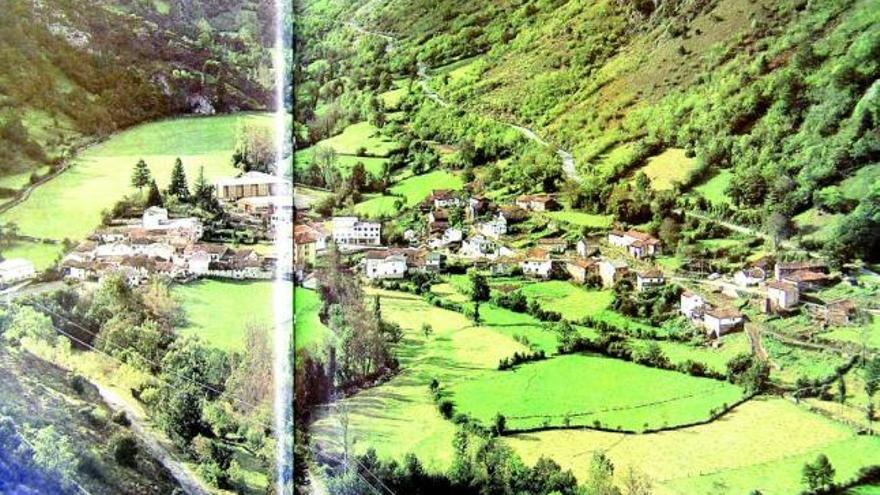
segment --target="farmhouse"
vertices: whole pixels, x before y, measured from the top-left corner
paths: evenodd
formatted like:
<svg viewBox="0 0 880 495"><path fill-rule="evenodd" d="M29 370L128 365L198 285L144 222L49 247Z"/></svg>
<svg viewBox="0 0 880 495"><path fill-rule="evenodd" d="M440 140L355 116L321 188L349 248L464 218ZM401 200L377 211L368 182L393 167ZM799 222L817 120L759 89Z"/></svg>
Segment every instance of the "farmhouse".
<svg viewBox="0 0 880 495"><path fill-rule="evenodd" d="M479 232L487 237L493 238L497 238L507 233L507 227L508 223L503 214L499 213L496 217L489 221L479 224L478 229Z"/></svg>
<svg viewBox="0 0 880 495"><path fill-rule="evenodd" d="M842 326L849 325L858 316L858 307L855 302L849 299L842 299L837 301L829 302L825 308L826 324L834 326Z"/></svg>
<svg viewBox="0 0 880 495"><path fill-rule="evenodd" d="M762 269L757 267L753 267L737 271L734 275L734 282L741 287L748 287L755 286L762 282L766 279L766 272Z"/></svg>
<svg viewBox="0 0 880 495"><path fill-rule="evenodd" d="M830 272L827 263L819 261L805 261L803 262L777 262L774 268L774 278L779 281L783 280L784 277L792 275L796 273L817 273L826 274Z"/></svg>
<svg viewBox="0 0 880 495"><path fill-rule="evenodd" d="M680 299L680 312L687 318L691 320L702 320L704 311L707 305L705 299L700 295L686 290L682 292Z"/></svg>
<svg viewBox="0 0 880 495"><path fill-rule="evenodd" d="M516 198L515 202L516 206L525 210L540 212L557 210L559 206L558 202L550 196L545 194L540 195L523 195Z"/></svg>
<svg viewBox="0 0 880 495"><path fill-rule="evenodd" d="M439 238L435 238L428 241L428 246L433 249L437 249L444 248L453 244L457 244L461 242L463 238L463 233L460 229L454 228L447 228Z"/></svg>
<svg viewBox="0 0 880 495"><path fill-rule="evenodd" d="M365 275L371 279L400 279L405 277L407 269L407 260L405 255L398 253L383 251L369 251L365 257Z"/></svg>
<svg viewBox="0 0 880 495"><path fill-rule="evenodd" d="M294 204L294 197L289 195L287 196L258 196L246 197L238 200L237 204L240 209L247 214L261 219L266 221L277 222L289 221L293 218Z"/></svg>
<svg viewBox="0 0 880 495"><path fill-rule="evenodd" d="M276 176L260 172L250 171L238 177L230 177L218 179L215 183L215 193L218 199L225 201L236 201L242 198L269 196L291 196L292 187L290 181Z"/></svg>
<svg viewBox="0 0 880 495"><path fill-rule="evenodd" d="M773 310L787 310L796 306L799 301L799 291L797 285L782 281L771 281L766 284L767 289L768 309Z"/></svg>
<svg viewBox="0 0 880 495"><path fill-rule="evenodd" d="M509 256L514 252L494 241L478 235L468 239L463 242L458 254L463 257L471 259L477 259L481 258L494 259L500 256Z"/></svg>
<svg viewBox="0 0 880 495"><path fill-rule="evenodd" d="M703 320L707 335L718 338L725 334L732 332L741 328L744 322L744 316L738 311L731 308L717 308L705 310Z"/></svg>
<svg viewBox="0 0 880 495"><path fill-rule="evenodd" d="M656 255L660 249L660 241L649 234L631 230L624 232L615 230L610 232L608 236L608 241L611 245L625 248L630 256L639 259Z"/></svg>
<svg viewBox="0 0 880 495"><path fill-rule="evenodd" d="M599 263L599 274L604 287L608 288L613 287L616 282L625 277L628 272L628 266L626 262L614 260L604 260Z"/></svg>
<svg viewBox="0 0 880 495"><path fill-rule="evenodd" d="M360 221L358 217L333 217L332 222L332 237L335 242L342 246L379 246L381 243L381 223L373 222Z"/></svg>
<svg viewBox="0 0 880 495"><path fill-rule="evenodd" d="M454 195L453 191L446 189L439 189L437 190L433 190L428 199L433 204L433 208L438 209L442 209L459 206L461 204L461 200Z"/></svg>
<svg viewBox="0 0 880 495"><path fill-rule="evenodd" d="M780 280L795 285L800 291L804 291L816 288L827 284L833 279L828 275L822 272L804 270L798 271L790 272L781 276Z"/></svg>
<svg viewBox="0 0 880 495"><path fill-rule="evenodd" d="M5 285L18 282L29 279L35 276L35 269L33 263L26 259L22 258L13 258L0 262L0 284Z"/></svg>
<svg viewBox="0 0 880 495"><path fill-rule="evenodd" d="M542 238L537 241L538 247L547 251L551 253L560 254L564 253L568 246L567 242L563 238L553 237L551 238Z"/></svg>
<svg viewBox="0 0 880 495"><path fill-rule="evenodd" d="M294 266L314 265L317 259L317 250L318 239L314 232L309 229L295 229L294 236Z"/></svg>
<svg viewBox="0 0 880 495"><path fill-rule="evenodd" d="M503 215L509 227L510 225L522 222L529 218L529 214L527 210L513 205L505 205L500 208L500 214Z"/></svg>
<svg viewBox="0 0 880 495"><path fill-rule="evenodd" d="M435 209L429 213L427 217L428 227L428 231L432 233L441 232L448 228L449 224L449 212L445 209Z"/></svg>
<svg viewBox="0 0 880 495"><path fill-rule="evenodd" d="M596 261L587 259L574 259L566 262L566 270L574 281L583 284L592 275L598 274L598 264Z"/></svg>
<svg viewBox="0 0 880 495"><path fill-rule="evenodd" d="M525 276L535 276L543 278L549 278L552 272L553 265L553 261L550 257L547 251L543 249L536 248L528 251L525 259L519 264Z"/></svg>
<svg viewBox="0 0 880 495"><path fill-rule="evenodd" d="M661 271L655 268L653 268L643 272L637 272L636 277L636 284L638 292L654 287L664 286L665 282L665 276Z"/></svg>

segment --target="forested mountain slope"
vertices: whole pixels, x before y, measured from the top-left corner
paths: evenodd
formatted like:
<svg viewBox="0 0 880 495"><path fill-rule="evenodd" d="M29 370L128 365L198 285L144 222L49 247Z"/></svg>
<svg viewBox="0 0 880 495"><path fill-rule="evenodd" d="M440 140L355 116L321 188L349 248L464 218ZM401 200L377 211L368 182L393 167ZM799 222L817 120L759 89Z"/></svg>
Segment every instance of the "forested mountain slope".
<svg viewBox="0 0 880 495"><path fill-rule="evenodd" d="M684 169L664 188L684 193L716 177L715 196L696 206L762 229L771 215L784 237L798 228L807 246L824 245L840 257L877 257L880 219L877 186L880 175L880 4L875 0L808 1L804 0L503 0L492 2L467 2L459 0L404 0L337 2L303 0L301 7L307 18L300 27L304 73L298 111L311 132L328 124L309 114L308 104L336 100L343 107L355 106L349 87L385 90L389 80L415 76L419 64L435 69L460 60L458 67L430 83L454 107L535 129L542 137L573 153L582 180L571 203L585 209L614 214L617 220L634 224L644 223L648 204L636 197L630 180L645 172L653 157L669 158L664 167ZM438 109L413 121L431 126L431 134L454 138L467 148L475 144L474 134L467 135L454 111ZM555 155L528 153L526 165L554 167ZM356 32L354 25L398 39L386 54L387 39Z"/></svg>
<svg viewBox="0 0 880 495"><path fill-rule="evenodd" d="M172 0L168 1L116 0L10 0L4 3L4 13L0 22L0 174L21 173L60 160L62 153L85 137L98 136L141 122L180 113L205 113L265 108L271 91L270 59L265 48L269 45L272 5L254 0Z"/></svg>

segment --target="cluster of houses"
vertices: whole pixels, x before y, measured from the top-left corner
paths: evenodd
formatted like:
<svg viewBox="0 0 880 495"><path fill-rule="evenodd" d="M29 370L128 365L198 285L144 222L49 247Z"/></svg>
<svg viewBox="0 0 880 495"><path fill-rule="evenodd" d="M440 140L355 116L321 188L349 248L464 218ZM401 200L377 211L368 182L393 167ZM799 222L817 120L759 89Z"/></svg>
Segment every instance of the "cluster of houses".
<svg viewBox="0 0 880 495"><path fill-rule="evenodd" d="M496 206L483 197L463 198L448 190L435 190L418 206L425 217L424 231L409 230L403 234L410 247L382 247L382 224L353 217L332 217L327 230L323 224L302 223L294 227L295 255L299 265L313 264L331 239L344 251L359 251L364 254L361 264L362 275L371 280L400 279L414 273L442 272L450 258L490 269L492 275L507 275L518 272L527 277L548 279L560 276L581 284L595 284L610 288L623 279L630 279L639 292L666 285L667 277L649 261L661 253L661 241L650 234L636 230L613 230L606 234L604 256L596 256L600 238L581 238L572 243L561 237L546 237L529 242L526 248L512 248L508 242L511 226L528 219L532 213L556 210L560 205L549 195L528 195L517 197L512 204ZM783 312L795 308L801 300L802 292L831 281L827 265L815 262L775 263L768 259L762 259L737 272L732 279L736 285L761 291L766 312ZM701 295L685 290L680 297L680 313L714 338L743 328L746 318L739 310L722 304L716 306ZM850 321L855 307L850 301L837 301L821 308L829 321ZM462 209L465 215L462 221L452 221L453 209Z"/></svg>
<svg viewBox="0 0 880 495"><path fill-rule="evenodd" d="M150 207L145 210L140 222L98 229L62 260L64 277L83 281L98 280L111 273L122 273L130 285L138 285L154 275L183 280L201 277L211 277L241 279L264 279L272 277L274 261L259 255L250 249L236 250L222 244L204 243L200 241L204 231L201 221L196 218L169 218L167 210L160 207Z"/></svg>

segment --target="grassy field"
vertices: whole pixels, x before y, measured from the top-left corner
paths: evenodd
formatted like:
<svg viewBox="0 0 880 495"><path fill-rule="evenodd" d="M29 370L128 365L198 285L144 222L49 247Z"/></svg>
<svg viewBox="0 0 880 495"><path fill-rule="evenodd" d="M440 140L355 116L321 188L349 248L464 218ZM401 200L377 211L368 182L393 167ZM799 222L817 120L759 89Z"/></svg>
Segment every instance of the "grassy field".
<svg viewBox="0 0 880 495"><path fill-rule="evenodd" d="M732 403L743 395L740 388L725 382L694 377L680 373L650 368L627 362L596 356L566 355L522 366L458 384L450 390L458 411L466 412L489 426L496 413L505 414L509 428L530 428L545 425L563 426L567 414L571 425L594 425L598 421L603 427L636 430L689 423L710 417L710 410L720 409L723 403Z"/></svg>
<svg viewBox="0 0 880 495"><path fill-rule="evenodd" d="M330 330L321 323L318 314L321 304L318 294L314 291L298 287L294 291L295 325L295 349L310 348L316 348L322 345L325 340L330 337Z"/></svg>
<svg viewBox="0 0 880 495"><path fill-rule="evenodd" d="M400 145L378 134L378 128L367 122L360 122L346 127L342 133L321 141L316 144L316 146L325 146L335 149L339 154L348 155L355 155L358 149L362 147L366 149L367 154L380 157L384 157Z"/></svg>
<svg viewBox="0 0 880 495"><path fill-rule="evenodd" d="M565 281L548 281L526 285L520 290L529 299L537 299L543 308L547 310L558 312L567 320L575 321L587 316L594 315L600 311L607 309L611 302L613 294L611 290L586 290Z"/></svg>
<svg viewBox="0 0 880 495"><path fill-rule="evenodd" d="M869 347L876 349L880 348L880 317L875 316L870 323L860 326L832 327L830 331L820 334L820 338L836 341L848 342Z"/></svg>
<svg viewBox="0 0 880 495"><path fill-rule="evenodd" d="M807 238L819 241L826 241L831 239L836 235L838 223L844 218L844 214L831 214L820 211L817 207L813 207L793 217L795 223L800 234Z"/></svg>
<svg viewBox="0 0 880 495"><path fill-rule="evenodd" d="M245 332L248 325L258 325L271 331L273 323L272 292L272 282L265 281L249 282L241 282L210 280L204 280L174 287L174 293L179 297L187 317L188 325L180 330L181 333L196 335L210 345L229 351L243 351Z"/></svg>
<svg viewBox="0 0 880 495"><path fill-rule="evenodd" d="M2 255L4 259L19 258L24 258L32 262L38 272L52 266L63 250L62 244L51 244L32 242L15 242L12 246L2 250Z"/></svg>
<svg viewBox="0 0 880 495"><path fill-rule="evenodd" d="M460 176L444 170L437 170L426 174L411 177L400 182L389 190L394 194L401 195L405 198L407 206L411 206L423 200L435 189L443 189L460 190L464 187Z"/></svg>
<svg viewBox="0 0 880 495"><path fill-rule="evenodd" d="M0 216L0 221L17 223L23 234L54 239L81 239L99 224L101 211L110 207L125 195L135 191L130 185L130 176L135 163L142 158L146 161L161 188L166 187L175 158L181 157L188 177L193 182L202 164L209 179L237 173L230 161L237 126L246 122L259 125L272 125L271 115L239 114L203 118L180 118L145 124L116 135L107 141L88 149L79 156L70 170L35 190L28 200Z"/></svg>
<svg viewBox="0 0 880 495"><path fill-rule="evenodd" d="M725 192L730 182L733 175L731 171L726 169L719 172L705 182L693 189L709 201L709 202L718 204L723 203L729 204L731 201L729 197Z"/></svg>
<svg viewBox="0 0 880 495"><path fill-rule="evenodd" d="M846 358L832 354L807 350L786 345L768 336L763 336L762 344L773 362L782 368L778 370L773 370L772 377L781 380L786 383L793 383L799 377L803 376L809 378L824 378L834 374L835 369L846 362Z"/></svg>
<svg viewBox="0 0 880 495"><path fill-rule="evenodd" d="M354 440L354 451L361 452L374 447L379 456L401 460L407 452L416 453L427 468L431 470L447 469L452 459L451 445L455 426L441 417L429 393L429 384L435 377L444 387L456 381L476 377L484 373L493 373L500 358L527 350L511 338L485 327L475 327L461 314L432 306L416 296L404 293L368 290L369 295L380 294L383 317L402 326L406 334L397 350L402 372L381 386L368 389L343 401L340 407L347 410L350 420L349 431ZM340 449L341 428L337 408L327 412L312 428L313 437L318 445L338 453ZM433 334L426 338L420 329L422 322L432 325Z"/></svg>
<svg viewBox="0 0 880 495"><path fill-rule="evenodd" d="M810 413L782 399L762 399L751 401L739 407L720 421L692 428L646 435L625 435L584 430L552 431L508 437L506 441L529 463L534 463L541 455L550 456L581 479L587 475L592 452L605 452L615 465L615 473L619 478L630 465L644 472L654 481L654 493L659 495L745 494L756 488L766 495L787 495L801 491L800 473L804 461L813 460L818 453L825 452L838 470L838 480L852 476L858 464L866 464L879 457L875 453L880 446L880 439L859 437L842 425Z"/></svg>
<svg viewBox="0 0 880 495"><path fill-rule="evenodd" d="M558 211L546 213L548 217L554 220L574 225L574 226L583 227L606 228L610 226L613 219L611 216L586 213L575 211Z"/></svg>
<svg viewBox="0 0 880 495"><path fill-rule="evenodd" d="M647 175L651 182L652 189L657 190L665 190L672 189L675 183L682 184L686 184L698 167L697 161L693 158L686 157L685 150L678 148L670 148L657 155L648 159L646 164L641 170Z"/></svg>
<svg viewBox="0 0 880 495"><path fill-rule="evenodd" d="M394 196L384 196L374 195L354 206L354 211L356 215L372 218L378 218L392 216L399 210L395 207L395 202L401 198Z"/></svg>
<svg viewBox="0 0 880 495"><path fill-rule="evenodd" d="M348 173L355 164L359 162L363 163L366 170L375 175L380 175L387 158L376 157L356 156L352 154L337 154L337 167L341 172ZM296 172L301 172L308 168L312 164L317 146L313 146L305 149L299 150L294 154L295 168Z"/></svg>

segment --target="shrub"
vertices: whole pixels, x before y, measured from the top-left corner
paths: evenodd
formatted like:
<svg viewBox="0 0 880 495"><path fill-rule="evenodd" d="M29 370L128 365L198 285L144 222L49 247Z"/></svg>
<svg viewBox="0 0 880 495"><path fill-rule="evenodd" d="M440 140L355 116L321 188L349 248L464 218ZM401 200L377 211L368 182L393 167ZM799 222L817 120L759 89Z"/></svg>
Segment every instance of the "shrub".
<svg viewBox="0 0 880 495"><path fill-rule="evenodd" d="M438 408L442 416L446 419L450 419L453 417L454 409L454 404L449 400L444 400L439 403Z"/></svg>
<svg viewBox="0 0 880 495"><path fill-rule="evenodd" d="M131 425L131 423L125 412L121 410L116 412L112 415L111 419L114 423L122 426L127 427Z"/></svg>
<svg viewBox="0 0 880 495"><path fill-rule="evenodd" d="M137 465L138 444L134 437L128 434L115 436L111 441L111 448L115 461L120 465L134 469Z"/></svg>
<svg viewBox="0 0 880 495"><path fill-rule="evenodd" d="M84 377L78 374L74 374L70 380L70 386L77 394L82 395L85 393L88 382Z"/></svg>

